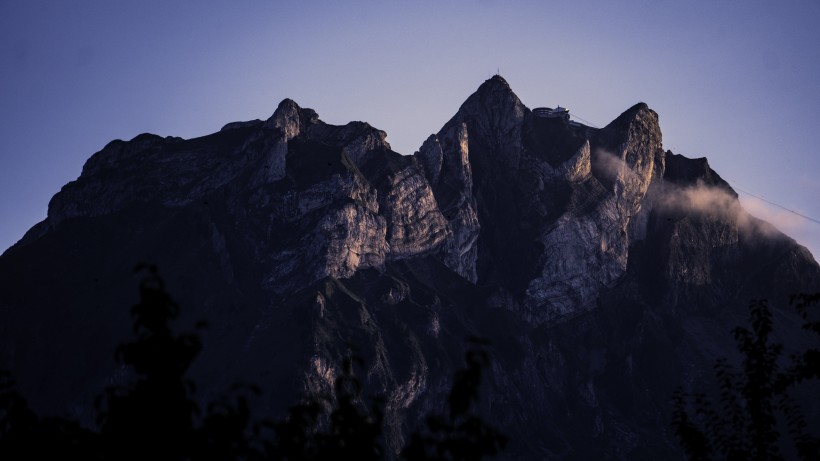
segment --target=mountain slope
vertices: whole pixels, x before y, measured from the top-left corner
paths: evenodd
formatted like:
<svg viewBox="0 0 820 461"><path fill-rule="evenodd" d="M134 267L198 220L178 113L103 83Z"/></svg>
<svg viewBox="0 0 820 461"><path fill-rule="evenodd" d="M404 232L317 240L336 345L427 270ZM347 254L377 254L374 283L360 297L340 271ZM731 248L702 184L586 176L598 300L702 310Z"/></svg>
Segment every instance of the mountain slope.
<svg viewBox="0 0 820 461"><path fill-rule="evenodd" d="M50 202L48 217L0 258L0 367L10 368L33 405L42 412L70 412L90 423L90 401L105 385L126 379L115 367L111 351L130 334L127 308L137 301L130 268L142 260L157 264L183 311L182 326L207 319L203 355L192 371L204 398L237 380L256 382L268 391L258 411L277 416L304 391L328 390L340 359L351 347L367 362L366 386L386 397L388 444L395 452L422 415L438 407L463 356L465 336L481 336L492 340L493 366L482 396L482 411L512 436L509 457L565 459L671 457L680 453L668 430L670 393L709 374L713 358L732 354L731 328L743 321L748 299L766 297L783 307L790 293L820 290L820 268L804 247L743 211L732 188L702 159L689 159L663 150L658 115L642 102L600 130L536 114L525 107L501 76L483 83L439 132L430 136L412 157L391 151L385 133L361 121L333 127L290 100L282 101L269 120L230 123L217 133L191 140L142 134L130 141L113 141L88 160L79 179L65 186ZM779 310L786 338L799 328L795 315Z"/></svg>

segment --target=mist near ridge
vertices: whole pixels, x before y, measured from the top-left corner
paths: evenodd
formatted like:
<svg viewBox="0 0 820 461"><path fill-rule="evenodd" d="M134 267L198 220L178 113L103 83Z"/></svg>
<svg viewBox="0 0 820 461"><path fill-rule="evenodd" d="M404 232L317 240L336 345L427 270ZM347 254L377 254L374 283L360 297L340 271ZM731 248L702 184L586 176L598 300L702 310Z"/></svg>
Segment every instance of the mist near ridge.
<svg viewBox="0 0 820 461"><path fill-rule="evenodd" d="M714 219L724 219L735 224L740 232L763 238L782 238L784 233L797 234L806 227L801 218L789 212L773 212L759 203L750 210L742 206L736 193L727 186L710 185L699 179L694 185L680 185L669 182L653 183L647 193L652 199L653 206L670 213L685 215L692 214ZM594 169L616 183L628 183L641 181L640 176L620 157L604 149L598 149L592 160ZM777 227L770 222L777 222Z"/></svg>

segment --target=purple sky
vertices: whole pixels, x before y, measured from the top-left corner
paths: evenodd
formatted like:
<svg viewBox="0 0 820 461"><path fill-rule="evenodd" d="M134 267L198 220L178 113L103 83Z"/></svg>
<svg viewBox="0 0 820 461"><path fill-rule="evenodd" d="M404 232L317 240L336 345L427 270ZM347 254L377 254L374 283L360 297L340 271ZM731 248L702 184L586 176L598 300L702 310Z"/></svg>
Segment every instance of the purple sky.
<svg viewBox="0 0 820 461"><path fill-rule="evenodd" d="M269 117L280 100L287 97L316 110L328 124L362 120L386 131L394 150L410 155L430 133L437 131L484 80L499 70L528 107L563 105L593 125L602 126L640 100L659 112L665 147L691 157L707 156L713 168L734 186L820 220L820 160L815 143L820 117L820 2L695 1L533 1L293 2L266 0L232 1L0 0L0 252L18 240L28 228L45 217L48 201L64 184L77 178L86 159L112 139L130 139L143 131L189 138L211 133L230 121ZM742 194L744 205L820 255L820 225Z"/></svg>

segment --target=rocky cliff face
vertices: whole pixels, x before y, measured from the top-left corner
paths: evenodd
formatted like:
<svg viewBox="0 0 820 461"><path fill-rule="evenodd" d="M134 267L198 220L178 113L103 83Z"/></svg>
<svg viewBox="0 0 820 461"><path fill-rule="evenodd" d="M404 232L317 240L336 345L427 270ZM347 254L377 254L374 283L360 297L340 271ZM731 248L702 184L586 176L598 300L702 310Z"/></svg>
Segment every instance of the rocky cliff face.
<svg viewBox="0 0 820 461"><path fill-rule="evenodd" d="M385 133L361 121L339 126L324 124L315 112L285 99L268 120L230 123L217 133L192 140L143 134L129 141L113 141L89 159L80 176L51 199L48 217L0 258L0 367L10 367L34 405L42 410L87 415L86 404L105 385L120 379L109 352L128 334L127 306L133 298L129 270L137 261L157 262L186 313L182 321L209 320L204 358L194 372L205 394L241 378L271 390L261 407L274 414L293 402L301 389L328 390L340 359L352 343L368 365L365 378L368 388L386 396L389 445L398 451L406 431L439 405L463 351L463 338L470 335L491 338L494 363L481 409L513 436L510 457L566 459L668 457L679 453L667 430L671 390L708 372L713 357L732 353L730 330L741 319L748 299L766 297L781 303L789 293L820 290L820 269L806 249L743 211L732 188L702 159L688 159L664 150L656 112L638 103L601 130L534 115L499 75L483 83L439 132L430 136L412 157L391 152Z"/></svg>
<svg viewBox="0 0 820 461"><path fill-rule="evenodd" d="M437 135L427 140L418 153L439 202L447 209L457 209L449 224L460 237L460 261L447 260L448 266L469 277L471 281L504 286L515 301L514 309L535 324L575 315L594 307L601 289L612 286L626 271L629 248L643 230L648 210L641 212L645 196L653 178L662 181L665 161L657 115L644 104L637 104L602 130L571 126L562 118L537 118L522 104L503 79L494 76L478 89ZM444 158L451 162L448 187L439 186ZM471 171L471 164L476 170L475 187Z"/></svg>

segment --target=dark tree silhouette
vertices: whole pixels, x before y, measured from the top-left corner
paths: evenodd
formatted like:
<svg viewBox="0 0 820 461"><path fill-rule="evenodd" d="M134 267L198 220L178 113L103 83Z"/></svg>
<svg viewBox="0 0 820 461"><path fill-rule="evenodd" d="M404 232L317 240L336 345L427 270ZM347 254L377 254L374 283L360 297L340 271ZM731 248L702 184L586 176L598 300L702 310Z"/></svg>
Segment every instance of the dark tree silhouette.
<svg viewBox="0 0 820 461"><path fill-rule="evenodd" d="M277 444L271 447L272 458L286 460L333 460L340 459L379 460L384 458L384 446L382 438L383 413L381 400L376 398L368 408L362 401L362 387L354 371L354 364L362 362L358 359L348 357L343 361L341 374L336 380L334 386L334 395L314 396L307 397L304 403L291 408L288 418L275 426ZM322 425L323 403L329 403L332 407L326 422Z"/></svg>
<svg viewBox="0 0 820 461"><path fill-rule="evenodd" d="M320 459L355 459L366 461L382 459L384 454L382 439L382 427L383 415L381 401L377 399L368 410L357 403L361 400L362 387L353 370L353 364L359 360L348 358L343 363L341 376L337 379L334 386L336 402L335 407L330 416L330 427L328 432L319 436Z"/></svg>
<svg viewBox="0 0 820 461"><path fill-rule="evenodd" d="M348 358L343 362L342 375L335 381L335 396L308 397L304 403L291 408L289 417L285 421L275 425L277 443L271 446L272 459L305 460L327 461L340 459L377 460L385 458L382 434L382 401L376 398L369 408L362 403L360 382L353 371L354 358ZM479 339L471 339L472 346L466 354L466 368L457 372L448 400L450 411L445 415L431 415L426 418L426 430L412 434L410 442L402 453L401 458L409 461L428 460L477 461L500 453L506 445L507 437L475 415L473 407L478 401L483 369L489 364L489 355L484 348L487 344ZM327 426L323 431L321 421L323 403L334 403Z"/></svg>
<svg viewBox="0 0 820 461"><path fill-rule="evenodd" d="M39 418L28 406L25 400L14 387L8 373L0 375L0 459L54 459L61 458L126 460L149 459L169 460L190 459L260 459L250 412L247 395L259 392L250 386L237 386L208 406L204 417L193 397L195 385L184 375L201 348L199 337L194 334L173 334L170 324L179 314L179 308L169 295L154 266L139 265L136 270L143 275L140 285L140 302L131 309L137 339L117 347L115 359L130 372L126 383L110 387L96 398L98 431L83 428L76 422L61 418Z"/></svg>
<svg viewBox="0 0 820 461"><path fill-rule="evenodd" d="M194 334L173 335L169 323L179 315L179 308L168 295L155 267L137 267L147 273L140 284L140 302L131 309L137 340L118 346L116 353L117 362L133 369L135 375L132 383L109 387L97 400L98 416L97 420L105 443L104 447L106 454L117 452L130 459L143 459L163 457L170 459L180 459L189 455L187 448L195 437L194 425L200 409L193 399L193 383L184 376L201 347L199 338Z"/></svg>
<svg viewBox="0 0 820 461"><path fill-rule="evenodd" d="M354 372L354 365L361 362L352 356L344 360L332 395L306 397L302 403L291 407L288 418L278 423L253 418L251 400L261 392L255 385L238 384L201 410L194 397L195 385L185 374L202 347L197 334L174 334L170 323L179 316L179 306L171 299L155 266L141 265L136 269L143 277L140 283L140 302L131 309L136 339L118 346L115 358L130 373L123 383L109 387L96 400L98 431L84 428L76 422L61 418L40 418L29 407L6 372L0 372L0 459L38 459L173 460L319 460L354 459L364 461L385 459L382 429L383 413L381 399L374 399L370 407L363 404L361 384ZM408 460L428 459L479 460L502 449L507 439L469 411L478 398L482 370L490 360L486 350L473 348L467 353L467 367L456 375L449 401L451 409L448 418L429 416L427 434L414 434L405 455Z"/></svg>
<svg viewBox="0 0 820 461"><path fill-rule="evenodd" d="M35 412L31 410L26 401L15 388L13 380L8 372L0 372L0 459L59 459L67 457L71 459L99 459L101 455L98 445L98 434L82 427L76 422L57 417L45 418L38 417Z"/></svg>
<svg viewBox="0 0 820 461"><path fill-rule="evenodd" d="M474 346L466 354L467 367L457 373L448 399L450 412L446 415L432 415L427 417L427 432L413 434L410 442L402 454L402 458L408 461L427 460L477 461L497 454L503 450L507 442L506 436L479 418L474 412L472 407L479 401L479 393L483 370L489 363L489 355L483 347L487 345L483 340L472 338Z"/></svg>
<svg viewBox="0 0 820 461"><path fill-rule="evenodd" d="M804 460L820 460L820 437L809 435L805 416L791 393L797 385L820 377L820 350L812 348L791 356L787 364L783 356L783 346L770 340L773 329L772 313L766 300L752 301L750 308L751 328L738 327L733 332L737 346L743 358L740 370L723 358L715 364L715 373L720 390L718 402L703 392L688 396L680 388L673 397L673 428L690 460L780 460L787 456L796 456ZM804 320L804 329L820 334L820 322L810 320L809 307L820 301L820 294L804 295L793 296L792 302ZM780 432L785 427L786 435Z"/></svg>

